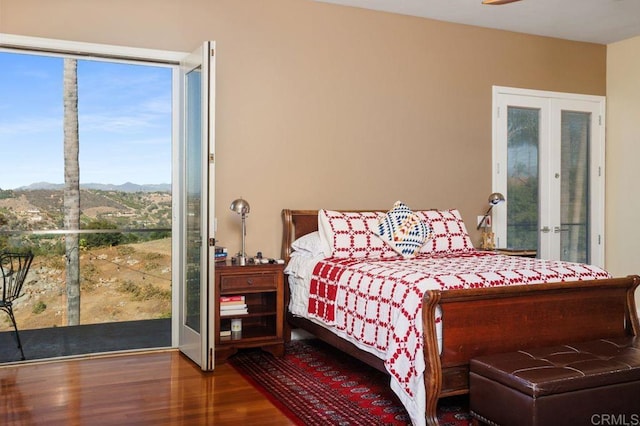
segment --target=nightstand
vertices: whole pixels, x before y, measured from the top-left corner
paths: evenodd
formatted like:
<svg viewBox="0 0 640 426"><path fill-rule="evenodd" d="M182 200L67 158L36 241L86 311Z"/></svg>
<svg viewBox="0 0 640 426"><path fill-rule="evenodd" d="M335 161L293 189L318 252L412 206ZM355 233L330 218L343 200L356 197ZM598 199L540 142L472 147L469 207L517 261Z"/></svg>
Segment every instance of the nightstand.
<svg viewBox="0 0 640 426"><path fill-rule="evenodd" d="M487 250L499 254L513 256L525 257L534 258L538 255L536 250L516 249L497 248L493 250Z"/></svg>
<svg viewBox="0 0 640 426"><path fill-rule="evenodd" d="M259 347L277 356L282 356L284 352L283 326L284 322L284 265L278 264L251 264L244 266L225 264L215 266L216 299L215 304L215 364L224 363L228 357L236 353L239 348ZM229 315L226 311L234 306L223 306L224 311L221 311L221 297L232 302L222 303L223 305L236 303L240 305L240 309ZM240 331L232 331L232 322L235 330L240 327ZM247 308L242 312L243 305Z"/></svg>

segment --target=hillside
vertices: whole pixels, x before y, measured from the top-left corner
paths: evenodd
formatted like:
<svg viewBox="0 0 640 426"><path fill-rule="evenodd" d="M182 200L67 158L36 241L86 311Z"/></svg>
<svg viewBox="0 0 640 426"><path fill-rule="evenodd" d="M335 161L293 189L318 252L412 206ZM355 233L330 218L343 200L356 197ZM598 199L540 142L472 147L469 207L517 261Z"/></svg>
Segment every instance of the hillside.
<svg viewBox="0 0 640 426"><path fill-rule="evenodd" d="M171 317L171 238L161 240L113 247L98 248L82 251L80 258L82 275L81 290L81 324L160 318ZM24 295L14 304L14 311L19 329L27 329L67 326L65 277L64 262L59 256L36 256L24 287ZM4 331L13 329L7 315L3 314L0 318L0 330Z"/></svg>
<svg viewBox="0 0 640 426"><path fill-rule="evenodd" d="M81 290L81 324L167 317L171 315L171 240L167 231L155 231L171 229L171 194L167 192L134 192L81 188L80 200L82 229L114 229L141 230L146 232L121 232L94 234L82 234L80 252ZM64 235L40 233L15 234L15 231L46 231L63 229L63 190L56 188L41 188L25 190L0 190L0 231L11 231L0 235L0 251L10 247L28 247L36 254L24 291L25 295L14 306L19 329L66 326L67 320L65 276ZM0 330L11 329L8 316L0 314Z"/></svg>
<svg viewBox="0 0 640 426"><path fill-rule="evenodd" d="M92 189L81 189L80 196L81 222L85 224L98 220L105 220L120 228L170 228L171 218L171 194L167 192L136 192L108 191ZM14 230L38 230L61 229L63 221L63 190L36 189L34 190L10 190L0 191L0 229Z"/></svg>

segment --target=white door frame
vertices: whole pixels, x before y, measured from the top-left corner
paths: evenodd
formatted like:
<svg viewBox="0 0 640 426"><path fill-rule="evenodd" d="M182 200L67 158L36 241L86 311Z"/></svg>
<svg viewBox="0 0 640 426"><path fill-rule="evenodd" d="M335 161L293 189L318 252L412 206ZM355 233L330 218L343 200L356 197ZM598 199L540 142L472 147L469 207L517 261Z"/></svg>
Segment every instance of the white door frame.
<svg viewBox="0 0 640 426"><path fill-rule="evenodd" d="M492 152L493 160L492 185L493 191L505 194L508 204L507 183L507 161L506 138L507 104L541 109L540 130L540 139L545 138L549 141L559 138L559 119L554 119L561 109L566 110L574 106L580 110L582 105L592 105L588 110L596 112L591 122L590 181L590 236L590 263L600 266L604 266L604 243L605 219L604 215L605 193L605 98L601 96L587 95L493 86ZM540 158L549 158L553 161L540 164L540 183L542 190L552 194L555 190L548 176L552 176L560 166L553 158L558 156L547 151L552 144L541 144ZM498 247L504 247L506 243L506 209L497 208L493 212L493 225ZM540 226L559 227L559 214L554 211L540 211ZM552 243L541 238L541 255L548 258L558 258L560 252L551 249Z"/></svg>
<svg viewBox="0 0 640 426"><path fill-rule="evenodd" d="M183 192L182 181L182 168L176 166L184 161L184 154L181 149L181 124L180 120L181 96L181 78L178 65L188 54L183 52L110 45L0 33L0 48L42 51L51 56L58 54L71 55L88 55L99 61L103 55L109 61L131 62L146 61L173 68L173 86L174 94L172 102L173 113L172 148L172 216L172 347L179 347L179 322L178 314L180 305L179 290L184 272L183 248L185 236L182 228L184 213L179 195ZM206 161L211 178L205 187L209 191L208 218L210 239L214 236L215 212L215 177L213 161ZM211 100L208 105L209 113L207 119L209 123L209 153L215 154L215 78L212 78L208 90L208 95ZM205 281L209 289L214 289L213 250L211 250L211 259L206 263L212 266ZM207 326L213 331L214 315L209 315ZM209 295L210 306L213 306L214 295L212 291ZM215 43L210 41L208 48L215 48ZM212 346L215 339L210 339Z"/></svg>

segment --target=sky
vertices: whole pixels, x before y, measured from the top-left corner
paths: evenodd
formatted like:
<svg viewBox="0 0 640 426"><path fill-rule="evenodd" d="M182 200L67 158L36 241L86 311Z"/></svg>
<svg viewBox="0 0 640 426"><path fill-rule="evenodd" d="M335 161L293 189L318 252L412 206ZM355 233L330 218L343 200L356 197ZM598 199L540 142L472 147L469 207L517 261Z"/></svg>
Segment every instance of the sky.
<svg viewBox="0 0 640 426"><path fill-rule="evenodd" d="M78 60L78 92L80 160L80 183L122 184L129 181L138 184L171 183L171 109L172 71L170 67L148 66L90 60ZM57 57L0 52L0 189L13 189L37 182L64 183L63 128L63 58Z"/></svg>

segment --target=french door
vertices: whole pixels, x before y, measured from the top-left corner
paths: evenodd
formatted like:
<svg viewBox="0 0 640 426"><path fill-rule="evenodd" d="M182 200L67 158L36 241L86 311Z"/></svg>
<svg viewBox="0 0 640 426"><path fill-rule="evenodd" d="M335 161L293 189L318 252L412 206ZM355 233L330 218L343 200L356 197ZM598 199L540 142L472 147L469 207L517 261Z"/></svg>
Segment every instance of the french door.
<svg viewBox="0 0 640 426"><path fill-rule="evenodd" d="M214 365L214 316L212 311L214 304L214 253L210 248L214 240L214 195L215 181L214 164L215 142L214 138L215 108L215 42L205 42L202 46L182 61L180 74L181 106L179 157L180 171L178 179L181 187L180 196L181 235L179 249L182 257L177 311L178 329L178 348L204 370L212 370Z"/></svg>
<svg viewBox="0 0 640 426"><path fill-rule="evenodd" d="M505 208L494 208L494 230L498 247L530 249L537 251L540 258L589 263L604 266L604 115L605 101L603 97L494 87L494 148L493 191L504 193L506 199Z"/></svg>

